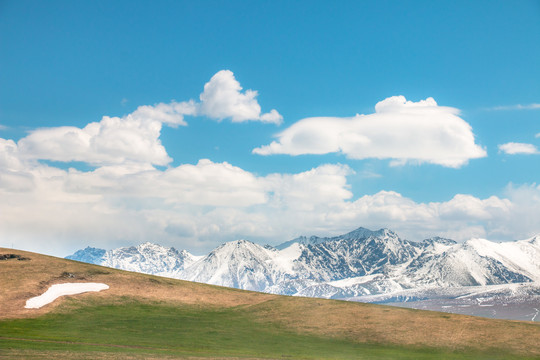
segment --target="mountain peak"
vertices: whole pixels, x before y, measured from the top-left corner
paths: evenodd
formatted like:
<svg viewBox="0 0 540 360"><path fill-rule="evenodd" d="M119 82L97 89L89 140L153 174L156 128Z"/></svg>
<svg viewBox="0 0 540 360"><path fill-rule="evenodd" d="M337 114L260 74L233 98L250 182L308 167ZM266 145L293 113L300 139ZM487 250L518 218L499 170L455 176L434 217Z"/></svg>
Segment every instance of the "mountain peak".
<svg viewBox="0 0 540 360"><path fill-rule="evenodd" d="M264 252L268 251L266 248L253 242L243 239L239 239L224 243L219 246L210 252L209 256L213 254L215 255L220 254L220 256L224 256L224 254L231 254L239 252L242 253L246 252L250 253L263 251Z"/></svg>
<svg viewBox="0 0 540 360"><path fill-rule="evenodd" d="M73 254L66 257L66 259L74 260L79 261L95 264L99 264L103 260L106 250L98 248L87 246L85 249L79 250Z"/></svg>
<svg viewBox="0 0 540 360"><path fill-rule="evenodd" d="M318 244L324 242L330 238L322 238L315 236L310 236L309 238L305 236L300 236L291 240L280 244L276 246L275 245L275 249L282 250L287 248L296 243L304 245L311 245Z"/></svg>
<svg viewBox="0 0 540 360"><path fill-rule="evenodd" d="M538 234L536 235L531 238L527 239L528 242L532 244L540 245L540 234Z"/></svg>
<svg viewBox="0 0 540 360"><path fill-rule="evenodd" d="M434 237L429 238L422 240L422 242L421 243L425 245L440 244L449 246L457 244L457 242L451 239L436 236Z"/></svg>
<svg viewBox="0 0 540 360"><path fill-rule="evenodd" d="M226 242L219 246L218 248L231 247L240 247L247 246L256 245L256 244L250 241L243 239L236 239L238 240L234 240Z"/></svg>
<svg viewBox="0 0 540 360"><path fill-rule="evenodd" d="M368 229L363 227L358 228L345 234L333 237L320 237L314 236L308 237L304 236L300 236L292 240L280 244L274 247L279 250L282 250L296 243L307 245L315 245L320 244L326 242L330 240L340 239L351 240L356 240L365 239L370 237L383 238L399 238L397 234L391 230L387 228L382 228L378 230L374 231Z"/></svg>
<svg viewBox="0 0 540 360"><path fill-rule="evenodd" d="M358 236L366 237L371 235L375 232L371 230L363 227L360 227L350 232L345 234L345 235Z"/></svg>
<svg viewBox="0 0 540 360"><path fill-rule="evenodd" d="M366 228L360 227L344 235L339 236L348 239L362 239L372 237L398 237L396 233L391 230L387 228L382 228L378 230L373 231Z"/></svg>
<svg viewBox="0 0 540 360"><path fill-rule="evenodd" d="M467 239L464 243L463 242L464 246L477 247L490 246L497 243L487 240L488 239L478 238L472 238L468 240Z"/></svg>
<svg viewBox="0 0 540 360"><path fill-rule="evenodd" d="M150 248L165 248L162 245L154 243L147 241L143 243L142 243L137 246L137 248L141 249Z"/></svg>

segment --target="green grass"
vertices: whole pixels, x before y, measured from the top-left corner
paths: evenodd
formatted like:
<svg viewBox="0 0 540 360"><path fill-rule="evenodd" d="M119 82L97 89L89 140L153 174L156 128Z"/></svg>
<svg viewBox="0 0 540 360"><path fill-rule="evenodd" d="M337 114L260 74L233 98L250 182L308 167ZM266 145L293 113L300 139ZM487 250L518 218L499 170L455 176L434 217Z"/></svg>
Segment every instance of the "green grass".
<svg viewBox="0 0 540 360"><path fill-rule="evenodd" d="M106 358L107 353L114 358L137 356L143 357L243 357L267 359L470 359L501 359L516 358L505 355L453 352L438 349L399 347L376 344L363 344L344 339L328 338L296 333L281 327L276 323L258 320L257 310L247 307L220 309L192 306L173 306L162 303L145 304L131 300L125 300L114 305L97 301L80 307L76 300L68 300L61 310L38 318L0 321L0 355L13 356L17 354L24 358L39 357L55 357L59 350L71 358Z"/></svg>

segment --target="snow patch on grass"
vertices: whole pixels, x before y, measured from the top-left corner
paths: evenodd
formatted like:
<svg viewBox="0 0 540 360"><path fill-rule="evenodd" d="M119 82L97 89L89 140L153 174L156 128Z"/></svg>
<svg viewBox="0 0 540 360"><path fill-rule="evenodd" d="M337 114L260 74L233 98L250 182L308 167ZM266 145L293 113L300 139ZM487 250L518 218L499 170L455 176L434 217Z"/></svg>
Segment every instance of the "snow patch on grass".
<svg viewBox="0 0 540 360"><path fill-rule="evenodd" d="M108 285L101 283L66 283L60 284L52 285L46 292L39 296L31 298L26 302L25 308L32 309L37 309L42 307L52 302L56 299L61 296L78 294L86 292L97 292L103 290L109 289Z"/></svg>

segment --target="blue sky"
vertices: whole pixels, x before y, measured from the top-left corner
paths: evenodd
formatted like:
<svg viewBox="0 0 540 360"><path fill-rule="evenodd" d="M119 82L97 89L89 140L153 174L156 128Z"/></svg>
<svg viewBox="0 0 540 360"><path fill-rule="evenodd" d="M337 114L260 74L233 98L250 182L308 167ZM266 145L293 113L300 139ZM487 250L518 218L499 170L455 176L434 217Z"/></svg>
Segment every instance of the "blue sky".
<svg viewBox="0 0 540 360"><path fill-rule="evenodd" d="M0 167L0 212L0 244L62 255L88 244L107 248L149 240L201 253L224 241L242 238L273 245L301 234L335 235L359 226L392 228L411 240L439 234L463 240L477 236L497 240L522 239L540 232L540 165L540 1L478 1L474 2L390 1L365 2L265 1L157 1L4 1L0 3ZM80 148L65 139L68 131L102 121L105 115L124 124L99 140L103 150ZM130 118L141 105L157 109L160 102L176 115L175 120L160 121L156 112ZM233 97L200 99L206 83L229 88ZM384 114L375 112L375 104L402 95L398 108L386 105ZM277 150L263 155L252 151L274 142ZM137 122L136 140L130 135L123 121ZM412 111L405 101L417 104L432 97L434 102ZM195 107L171 110L171 104L188 104L191 99ZM250 108L231 107L239 98ZM273 109L281 116L261 119ZM248 89L257 91L258 96L245 97ZM291 145L279 136L291 133ZM403 118L403 109L413 113ZM154 185L162 191L146 190Z"/></svg>

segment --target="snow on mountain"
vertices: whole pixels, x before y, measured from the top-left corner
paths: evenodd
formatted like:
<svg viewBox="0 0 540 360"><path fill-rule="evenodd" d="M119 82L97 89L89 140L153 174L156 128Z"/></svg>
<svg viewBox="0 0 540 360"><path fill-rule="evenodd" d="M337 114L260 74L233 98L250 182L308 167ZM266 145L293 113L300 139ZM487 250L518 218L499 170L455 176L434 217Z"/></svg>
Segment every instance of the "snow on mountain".
<svg viewBox="0 0 540 360"><path fill-rule="evenodd" d="M205 256L196 257L187 252L148 243L137 246L110 250L86 248L67 258L123 269L218 285L279 294L333 298L360 298L384 296L392 299L392 294L407 293L418 290L438 292L442 289L534 282L540 282L540 236L515 242L497 243L480 239L472 239L461 244L449 239L436 237L417 242L402 239L395 233L387 229L372 231L362 227L344 235L332 237L299 237L275 247L258 245L246 240L236 240L221 245Z"/></svg>
<svg viewBox="0 0 540 360"><path fill-rule="evenodd" d="M179 251L173 248L169 248L148 242L136 246L119 248L107 251L100 249L88 247L83 250L78 251L72 255L65 258L125 270L150 274L169 277L178 277L185 268L193 263L200 258L193 255L185 250Z"/></svg>
<svg viewBox="0 0 540 360"><path fill-rule="evenodd" d="M75 260L88 263L97 264L101 264L106 251L105 249L101 249L88 246L84 249L76 251L75 253L71 255L66 257L66 259Z"/></svg>
<svg viewBox="0 0 540 360"><path fill-rule="evenodd" d="M501 263L506 268L514 272L522 274L534 281L540 281L540 235L530 239L512 242L502 243L495 243L482 239L475 239L467 241L467 245L471 247L480 255L494 259Z"/></svg>
<svg viewBox="0 0 540 360"><path fill-rule="evenodd" d="M179 251L173 248L169 248L147 242L134 247L128 247L111 250L106 253L103 260L102 265L126 270L170 277L178 277L185 268L194 262L196 258L185 250Z"/></svg>
<svg viewBox="0 0 540 360"><path fill-rule="evenodd" d="M274 249L264 247L245 240L238 240L223 244L200 259L189 267L182 273L181 278L187 280L250 290L256 290L261 291L276 282L276 274L279 273L279 267L274 260L278 256L278 251Z"/></svg>
<svg viewBox="0 0 540 360"><path fill-rule="evenodd" d="M505 266L499 259L483 255L482 250L472 242L469 241L462 244L457 244L449 247L443 251L438 250L432 251L425 251L410 264L405 271L404 275L417 285L433 285L446 287L488 285L507 283L528 282L532 280L523 274ZM490 244L498 244L487 242Z"/></svg>
<svg viewBox="0 0 540 360"><path fill-rule="evenodd" d="M295 244L304 245L314 245L319 244L326 241L330 239L331 238L323 238L315 236L308 237L304 236L300 236L300 237L294 239L283 243L275 247L276 249L281 250L288 248L293 245Z"/></svg>
<svg viewBox="0 0 540 360"><path fill-rule="evenodd" d="M429 249L429 251L434 252L442 252L448 249L449 247L457 244L457 242L453 240L439 237L433 237L428 239L424 239L421 243L421 244L424 249Z"/></svg>
<svg viewBox="0 0 540 360"><path fill-rule="evenodd" d="M334 237L324 237L310 236L309 238L305 236L301 236L292 240L288 241L276 246L276 249L282 250L296 243L304 245L317 245L323 243L327 241L332 241L338 239L360 239L367 238L371 236L379 237L385 233L389 229L381 229L377 231L372 231L362 227L360 227L346 234Z"/></svg>
<svg viewBox="0 0 540 360"><path fill-rule="evenodd" d="M296 278L306 278L324 282L384 272L388 266L405 263L416 256L419 250L411 242L401 239L392 231L385 229L374 232L362 228L344 235L327 239L326 241L313 244L304 245L301 254L295 261Z"/></svg>

